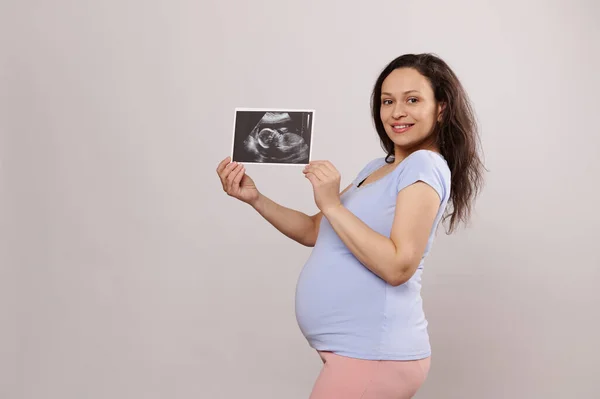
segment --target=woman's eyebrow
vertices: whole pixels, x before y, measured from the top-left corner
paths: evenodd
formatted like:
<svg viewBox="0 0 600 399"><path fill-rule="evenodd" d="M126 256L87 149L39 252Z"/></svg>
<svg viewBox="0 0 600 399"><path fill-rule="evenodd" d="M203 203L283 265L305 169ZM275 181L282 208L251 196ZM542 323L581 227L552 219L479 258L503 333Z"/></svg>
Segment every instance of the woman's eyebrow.
<svg viewBox="0 0 600 399"><path fill-rule="evenodd" d="M403 94L417 93L421 93L417 90L416 90L412 89L414 90L409 90L404 92ZM393 94L386 92L383 92L381 93L382 95L393 96Z"/></svg>

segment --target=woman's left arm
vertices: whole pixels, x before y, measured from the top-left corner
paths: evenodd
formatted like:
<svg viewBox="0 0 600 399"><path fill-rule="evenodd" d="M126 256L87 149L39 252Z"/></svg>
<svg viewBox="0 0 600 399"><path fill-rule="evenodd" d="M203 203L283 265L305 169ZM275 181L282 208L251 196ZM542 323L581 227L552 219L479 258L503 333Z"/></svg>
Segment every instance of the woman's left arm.
<svg viewBox="0 0 600 399"><path fill-rule="evenodd" d="M437 192L429 185L421 181L417 181L399 191L396 201L396 209L391 233L389 238L372 229L342 205L339 195L340 175L329 161L315 161L305 168L304 173L312 184L316 203L340 238L361 263L389 284L395 286L403 284L411 278L419 265L440 205L440 198Z"/></svg>

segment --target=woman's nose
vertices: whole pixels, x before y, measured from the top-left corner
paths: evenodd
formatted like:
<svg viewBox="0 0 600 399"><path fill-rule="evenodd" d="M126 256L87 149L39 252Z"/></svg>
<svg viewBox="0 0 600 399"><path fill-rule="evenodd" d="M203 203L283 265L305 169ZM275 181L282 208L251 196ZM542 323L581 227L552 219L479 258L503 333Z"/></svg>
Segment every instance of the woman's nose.
<svg viewBox="0 0 600 399"><path fill-rule="evenodd" d="M397 119L401 117L406 115L406 114L404 110L400 105L396 105L396 107L394 108L392 116Z"/></svg>

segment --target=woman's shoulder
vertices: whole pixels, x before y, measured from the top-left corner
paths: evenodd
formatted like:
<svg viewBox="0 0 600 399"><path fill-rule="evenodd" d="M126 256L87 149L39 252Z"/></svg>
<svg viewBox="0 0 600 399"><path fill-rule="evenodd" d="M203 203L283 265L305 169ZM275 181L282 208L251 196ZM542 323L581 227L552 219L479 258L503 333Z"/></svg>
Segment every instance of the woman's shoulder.
<svg viewBox="0 0 600 399"><path fill-rule="evenodd" d="M446 175L450 175L449 165L443 155L437 152L429 150L421 149L412 153L403 160L399 166L403 168L416 168L426 170L436 170Z"/></svg>
<svg viewBox="0 0 600 399"><path fill-rule="evenodd" d="M412 153L408 156L399 164L397 176L397 192L417 181L422 181L430 185L437 191L441 199L445 199L449 196L451 187L451 172L448 163L442 155L436 152L429 150L419 150Z"/></svg>

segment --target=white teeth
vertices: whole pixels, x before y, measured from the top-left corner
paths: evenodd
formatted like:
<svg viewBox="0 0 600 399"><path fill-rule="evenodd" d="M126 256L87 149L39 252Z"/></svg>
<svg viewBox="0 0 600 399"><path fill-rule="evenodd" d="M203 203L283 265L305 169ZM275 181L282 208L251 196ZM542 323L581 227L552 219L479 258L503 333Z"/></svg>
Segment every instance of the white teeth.
<svg viewBox="0 0 600 399"><path fill-rule="evenodd" d="M410 127L412 125L393 125L394 128L401 129Z"/></svg>

